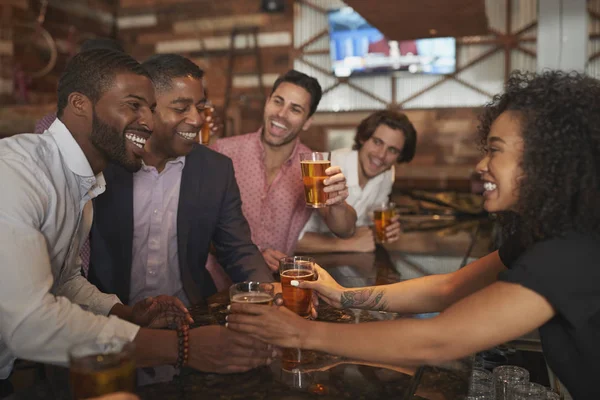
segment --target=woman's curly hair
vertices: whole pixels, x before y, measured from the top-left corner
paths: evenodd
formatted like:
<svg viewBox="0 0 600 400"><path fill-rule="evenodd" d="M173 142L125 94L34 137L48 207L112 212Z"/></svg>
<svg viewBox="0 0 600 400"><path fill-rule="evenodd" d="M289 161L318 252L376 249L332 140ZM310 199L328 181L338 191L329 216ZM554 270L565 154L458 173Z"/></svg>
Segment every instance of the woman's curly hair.
<svg viewBox="0 0 600 400"><path fill-rule="evenodd" d="M484 147L492 124L503 111L516 111L520 117L524 146L521 167L525 176L519 182L519 192L516 212L501 212L498 216L502 226L503 238L517 234L523 246L528 247L538 241L561 236L568 231L597 235L600 231L600 81L582 74L548 71L538 74L517 72L512 74L505 86L505 92L495 96L480 117L479 133L480 143Z"/></svg>

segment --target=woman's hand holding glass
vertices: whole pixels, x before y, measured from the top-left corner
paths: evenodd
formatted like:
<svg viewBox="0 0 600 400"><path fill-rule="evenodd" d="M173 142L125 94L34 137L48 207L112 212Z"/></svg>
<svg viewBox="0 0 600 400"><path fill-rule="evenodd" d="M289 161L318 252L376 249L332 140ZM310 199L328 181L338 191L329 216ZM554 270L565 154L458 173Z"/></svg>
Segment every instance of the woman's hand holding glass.
<svg viewBox="0 0 600 400"><path fill-rule="evenodd" d="M227 317L227 328L237 332L247 334L260 340L280 347L289 348L305 348L307 339L310 331L310 321L299 316L283 306L265 306L253 304L233 303L230 308L231 313Z"/></svg>
<svg viewBox="0 0 600 400"><path fill-rule="evenodd" d="M301 288L308 289L312 289L315 294L326 303L337 308L342 308L341 299L345 288L337 283L326 270L315 264L314 268L317 273L318 280L312 281L292 281L292 285Z"/></svg>

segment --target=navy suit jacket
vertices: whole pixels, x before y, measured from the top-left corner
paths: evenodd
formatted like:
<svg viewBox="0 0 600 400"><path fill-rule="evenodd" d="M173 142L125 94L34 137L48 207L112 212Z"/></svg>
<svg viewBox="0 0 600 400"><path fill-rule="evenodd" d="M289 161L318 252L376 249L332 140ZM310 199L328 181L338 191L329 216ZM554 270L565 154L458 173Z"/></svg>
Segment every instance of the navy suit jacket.
<svg viewBox="0 0 600 400"><path fill-rule="evenodd" d="M251 232L247 221L242 212L242 202L231 159L202 145L195 145L191 153L187 155L182 174L177 215L177 237L179 265L182 277L191 275L198 292L205 298L215 293L216 288L210 275L205 266L212 240L220 263L234 282L249 280L268 282L274 280L261 253L251 240ZM94 199L94 220L91 231L91 255L88 279L103 292L116 294L124 304L129 304L132 260L133 222L133 174L118 166L111 163L103 172L107 183L106 192Z"/></svg>

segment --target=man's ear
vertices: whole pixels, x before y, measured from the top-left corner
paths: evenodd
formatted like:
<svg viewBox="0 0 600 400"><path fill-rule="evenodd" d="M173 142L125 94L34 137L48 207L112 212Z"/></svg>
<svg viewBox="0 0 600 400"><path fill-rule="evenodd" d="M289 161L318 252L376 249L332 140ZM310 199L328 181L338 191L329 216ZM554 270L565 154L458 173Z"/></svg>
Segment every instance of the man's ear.
<svg viewBox="0 0 600 400"><path fill-rule="evenodd" d="M302 129L304 131L305 131L309 129L313 121L313 117L312 116L303 124Z"/></svg>
<svg viewBox="0 0 600 400"><path fill-rule="evenodd" d="M92 103L88 97L83 94L79 92L72 92L68 97L67 102L67 106L75 116L87 118L91 116L93 112L93 108Z"/></svg>

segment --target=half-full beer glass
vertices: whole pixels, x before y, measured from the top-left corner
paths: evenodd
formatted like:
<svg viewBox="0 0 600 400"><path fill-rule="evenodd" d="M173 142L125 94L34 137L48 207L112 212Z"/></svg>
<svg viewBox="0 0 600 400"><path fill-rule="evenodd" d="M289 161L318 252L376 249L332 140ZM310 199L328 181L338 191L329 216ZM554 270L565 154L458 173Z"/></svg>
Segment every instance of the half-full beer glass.
<svg viewBox="0 0 600 400"><path fill-rule="evenodd" d="M324 190L324 181L327 177L325 170L331 166L330 157L330 152L313 152L311 153L301 153L300 156L303 181L304 185L306 205L313 208L321 208L326 207L326 202L328 198L328 194Z"/></svg>
<svg viewBox="0 0 600 400"><path fill-rule="evenodd" d="M379 243L385 243L387 240L386 232L386 228L392 223L391 219L395 214L395 203L389 202L385 202L375 206L372 211L372 215L374 226L375 239Z"/></svg>
<svg viewBox="0 0 600 400"><path fill-rule="evenodd" d="M312 301L312 290L295 287L290 284L292 280L303 281L310 281L315 280L314 258L310 257L295 256L293 257L287 257L280 259L280 274L282 289L283 300L286 307L292 311L305 318L309 317L311 313Z"/></svg>
<svg viewBox="0 0 600 400"><path fill-rule="evenodd" d="M257 304L272 305L274 294L274 287L271 283L249 282L234 283L230 288L230 303L242 303Z"/></svg>
<svg viewBox="0 0 600 400"><path fill-rule="evenodd" d="M134 344L124 339L114 338L104 341L88 342L76 345L69 350L70 372L70 382L73 396L76 400L90 398L117 392L124 392L135 393L135 373Z"/></svg>
<svg viewBox="0 0 600 400"><path fill-rule="evenodd" d="M210 135L211 131L210 124L212 122L213 110L213 105L208 99L205 104L203 112L204 114L205 120L202 126L200 134L201 142L204 145L208 145L210 139ZM211 117L211 121L207 120L208 117Z"/></svg>

